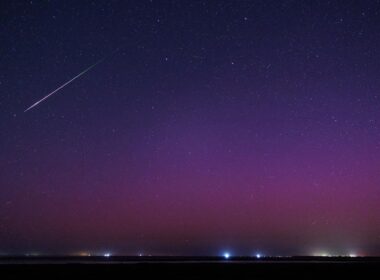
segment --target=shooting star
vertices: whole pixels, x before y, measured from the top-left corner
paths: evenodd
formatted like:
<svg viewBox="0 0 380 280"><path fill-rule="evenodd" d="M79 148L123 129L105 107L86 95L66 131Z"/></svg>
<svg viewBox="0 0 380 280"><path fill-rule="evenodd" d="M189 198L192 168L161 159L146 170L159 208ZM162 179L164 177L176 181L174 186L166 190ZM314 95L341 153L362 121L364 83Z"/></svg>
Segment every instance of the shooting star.
<svg viewBox="0 0 380 280"><path fill-rule="evenodd" d="M112 55L120 49L116 49L115 51L108 55L104 57L98 61L94 64L90 66L80 73L68 81L63 84L53 91L51 92L47 95L33 104L24 111L24 113L35 107L51 96L53 95L69 84L83 75L102 62L107 58Z"/></svg>

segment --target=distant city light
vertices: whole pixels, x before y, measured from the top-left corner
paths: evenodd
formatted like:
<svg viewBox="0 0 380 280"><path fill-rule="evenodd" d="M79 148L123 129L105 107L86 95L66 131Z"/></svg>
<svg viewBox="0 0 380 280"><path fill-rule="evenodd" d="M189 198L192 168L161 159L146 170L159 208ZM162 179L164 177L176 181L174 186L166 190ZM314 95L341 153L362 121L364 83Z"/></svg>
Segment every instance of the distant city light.
<svg viewBox="0 0 380 280"><path fill-rule="evenodd" d="M84 251L79 252L75 253L75 255L83 257L87 256L91 256L91 253Z"/></svg>
<svg viewBox="0 0 380 280"><path fill-rule="evenodd" d="M110 257L112 255L110 253L106 253L102 256L106 257Z"/></svg>
<svg viewBox="0 0 380 280"><path fill-rule="evenodd" d="M261 258L261 254L256 254L256 258L259 258L257 259Z"/></svg>
<svg viewBox="0 0 380 280"><path fill-rule="evenodd" d="M333 256L329 253L325 251L317 251L319 252L315 252L313 255L313 256L320 257L329 257Z"/></svg>
<svg viewBox="0 0 380 280"><path fill-rule="evenodd" d="M224 257L225 259L229 259L230 257L230 255L227 251L225 254L224 252Z"/></svg>
<svg viewBox="0 0 380 280"><path fill-rule="evenodd" d="M353 258L358 256L355 254L349 254L349 257L353 257Z"/></svg>

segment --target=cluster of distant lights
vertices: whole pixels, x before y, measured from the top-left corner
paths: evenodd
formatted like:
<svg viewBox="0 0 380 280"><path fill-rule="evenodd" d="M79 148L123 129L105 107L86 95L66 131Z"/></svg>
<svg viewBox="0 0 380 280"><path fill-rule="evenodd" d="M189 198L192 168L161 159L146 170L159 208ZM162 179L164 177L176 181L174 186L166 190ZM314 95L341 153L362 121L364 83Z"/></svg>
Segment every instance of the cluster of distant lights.
<svg viewBox="0 0 380 280"><path fill-rule="evenodd" d="M325 253L317 253L312 255L315 257L352 257L350 258L360 257L356 254L350 253L351 254L345 255L340 255Z"/></svg>
<svg viewBox="0 0 380 280"><path fill-rule="evenodd" d="M309 256L318 257L348 257L353 258L362 256L354 253L345 254L341 255L337 254L331 254L327 252L316 252ZM97 256L101 256L105 258L109 258L113 256L114 255L110 252L106 252L102 254L93 254L84 251L73 255L85 257ZM260 253L257 253L251 256L252 257L257 259L266 258L271 258L288 257L292 257L290 256L282 256L264 255ZM232 258L234 257L238 257L238 255L234 256L230 252L226 251L227 252L222 253L221 257L227 260ZM34 252L32 253L26 253L25 256L30 257L44 255ZM149 257L153 257L150 254L146 255L138 252L137 256L142 257L144 256ZM239 256L242 257L246 257L244 256ZM7 254L2 254L5 255Z"/></svg>
<svg viewBox="0 0 380 280"><path fill-rule="evenodd" d="M230 253L229 252L225 252L223 255L223 257L226 259L230 259L228 258L232 257ZM103 257L108 258L112 256L112 254L110 253L105 253L104 252ZM257 257L255 258L259 259L263 256L261 254L257 254L253 257ZM144 255L140 253L139 252L138 256L141 257Z"/></svg>
<svg viewBox="0 0 380 280"><path fill-rule="evenodd" d="M356 254L341 255L336 255L325 253L321 253L323 254L315 254L312 256L319 257L349 257L354 258L359 256ZM224 259L229 259L232 257L231 253L227 252L226 251L223 255ZM253 256L254 257L258 259L264 257L262 254L258 253ZM103 256L107 258L108 258L112 256L111 253L105 253ZM281 257L279 256L267 256L270 257ZM139 256L143 256L141 253L137 255Z"/></svg>
<svg viewBox="0 0 380 280"><path fill-rule="evenodd" d="M223 257L226 259L228 259L233 256L228 252L225 252L223 255ZM104 256L102 257L108 258L112 256L112 254L110 253L106 253L102 255ZM258 260L259 259L263 256L262 255L258 253L259 254L254 255L254 258L255 256ZM141 257L144 255L140 253L139 252L138 256Z"/></svg>
<svg viewBox="0 0 380 280"><path fill-rule="evenodd" d="M225 252L223 255L223 257L226 259L230 259L228 258L232 257L230 253L229 252ZM112 254L110 253L105 253L104 252L103 257L108 258L112 256ZM257 257L255 258L259 259L263 256L261 254L257 254L253 257ZM140 253L137 255L141 257L144 255Z"/></svg>
<svg viewBox="0 0 380 280"><path fill-rule="evenodd" d="M229 259L231 256L232 255L228 252L225 252L223 255L223 256L225 259ZM254 256L258 259L259 259L263 256L261 254L257 254Z"/></svg>
<svg viewBox="0 0 380 280"><path fill-rule="evenodd" d="M312 256L317 257L348 257L353 258L360 257L359 255L352 253L345 255L340 255L325 253L317 253L312 255ZM263 255L258 253L252 257L254 257L258 259L265 257L270 258L289 257L293 257L291 256L263 256ZM222 256L226 259L230 259L232 256L229 252L225 252Z"/></svg>

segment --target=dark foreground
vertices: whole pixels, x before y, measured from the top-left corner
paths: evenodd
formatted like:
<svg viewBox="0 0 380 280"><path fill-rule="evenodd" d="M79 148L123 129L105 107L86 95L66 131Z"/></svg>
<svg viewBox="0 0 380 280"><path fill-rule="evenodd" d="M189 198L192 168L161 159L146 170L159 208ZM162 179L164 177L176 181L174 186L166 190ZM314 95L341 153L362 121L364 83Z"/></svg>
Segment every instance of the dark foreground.
<svg viewBox="0 0 380 280"><path fill-rule="evenodd" d="M257 260L253 259L242 259L225 260L214 258L204 258L200 259L184 258L180 259L162 258L149 259L115 258L104 260L104 258L55 258L11 259L0 259L0 279L24 279L32 277L31 279L75 279L79 278L128 279L281 279L324 279L329 278L342 279L346 278L355 279L363 279L376 278L380 270L380 258L357 258L353 259L337 258L294 258Z"/></svg>

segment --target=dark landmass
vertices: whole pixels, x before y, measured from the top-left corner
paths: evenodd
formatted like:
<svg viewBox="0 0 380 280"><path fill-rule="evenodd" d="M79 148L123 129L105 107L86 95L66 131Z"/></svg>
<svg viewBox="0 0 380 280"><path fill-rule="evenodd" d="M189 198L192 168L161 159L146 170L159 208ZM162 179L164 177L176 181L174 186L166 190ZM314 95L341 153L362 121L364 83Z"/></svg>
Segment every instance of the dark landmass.
<svg viewBox="0 0 380 280"><path fill-rule="evenodd" d="M270 257L262 258L236 257L228 259L213 257L116 257L6 257L0 258L0 279L14 279L30 277L38 279L72 279L80 277L84 277L112 279L116 278L141 279L258 279L277 279L282 278L291 279L323 279L333 277L340 279L347 277L361 279L369 277L373 278L380 270L380 258L374 257L359 257L355 258L343 257L297 257L275 258Z"/></svg>

